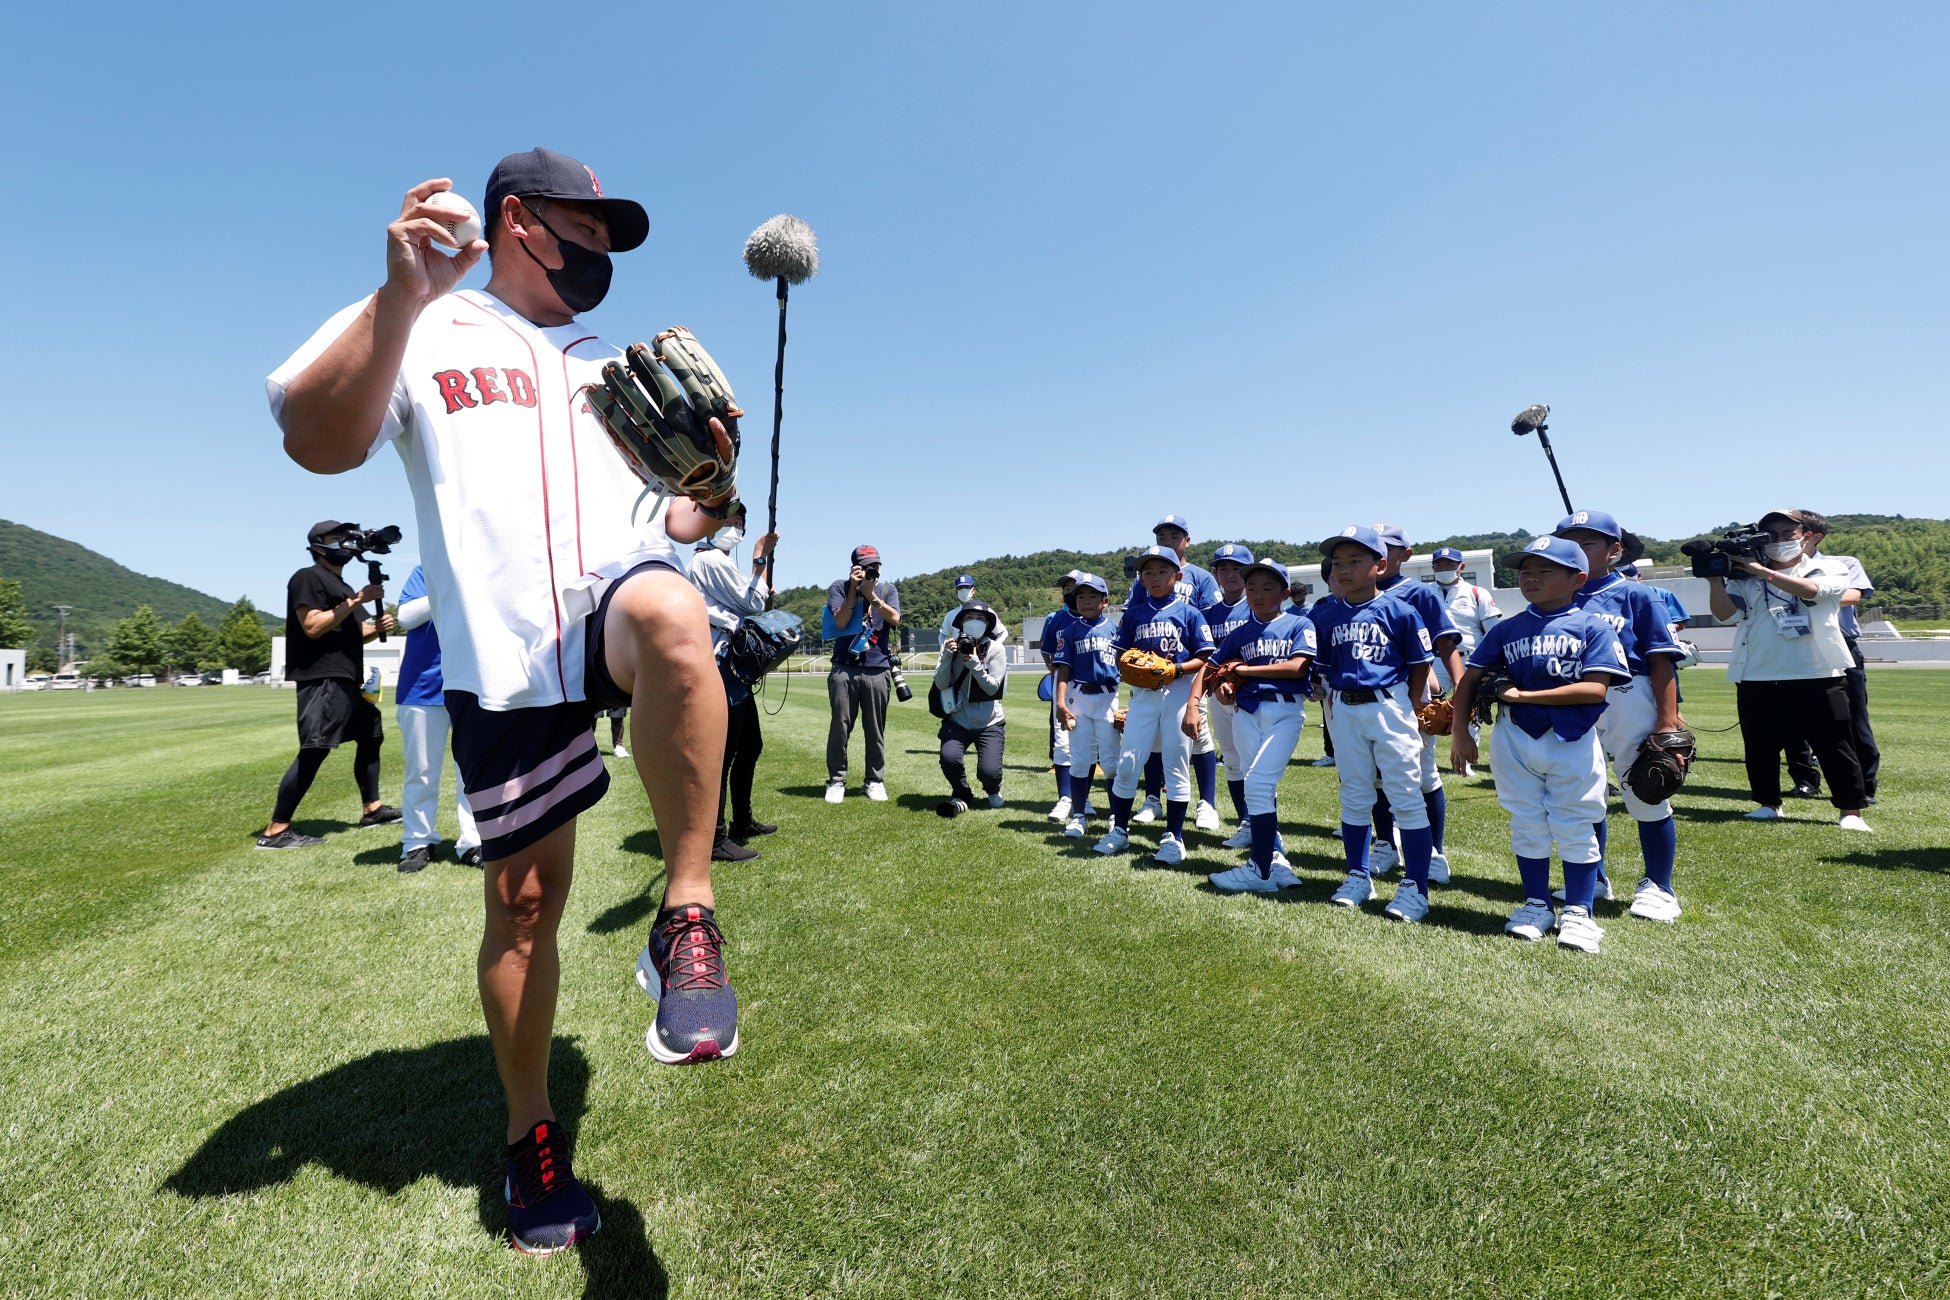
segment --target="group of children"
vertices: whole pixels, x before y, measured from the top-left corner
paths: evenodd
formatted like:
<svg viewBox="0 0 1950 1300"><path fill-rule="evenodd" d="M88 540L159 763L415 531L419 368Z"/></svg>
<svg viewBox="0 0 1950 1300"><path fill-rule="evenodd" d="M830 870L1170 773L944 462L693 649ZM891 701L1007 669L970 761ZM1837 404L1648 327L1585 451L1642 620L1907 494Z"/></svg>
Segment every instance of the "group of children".
<svg viewBox="0 0 1950 1300"><path fill-rule="evenodd" d="M1374 879L1401 865L1404 877L1382 914L1408 924L1428 916L1430 887L1450 879L1443 847L1446 807L1434 736L1418 720L1418 706L1453 683L1452 761L1462 768L1477 758L1474 698L1490 672L1503 720L1492 732L1490 765L1526 896L1504 927L1511 936L1597 953L1604 933L1593 920L1594 903L1614 896L1604 869L1609 766L1638 829L1646 871L1634 890L1630 915L1670 923L1681 914L1671 881L1677 843L1670 804L1643 804L1623 778L1647 734L1680 726L1675 668L1684 654L1656 591L1616 576L1626 534L1607 513L1576 512L1513 559L1527 608L1484 629L1469 651L1440 588L1403 577L1401 567L1412 551L1400 528L1350 526L1319 544L1325 593L1303 611L1288 598L1295 584L1286 566L1234 544L1219 548L1210 573L1184 560L1191 531L1181 516L1157 524L1119 618L1109 617L1110 588L1101 576L1074 571L1064 579L1065 607L1045 621L1041 645L1053 671L1058 801L1051 815L1071 838L1088 836L1095 770L1109 774L1109 824L1094 850L1112 856L1130 849L1131 826L1155 806L1134 810L1148 768L1162 788L1165 826L1154 861L1181 864L1197 773L1199 826L1220 827L1201 751L1223 761L1238 825L1225 847L1246 850L1245 862L1209 875L1219 890L1270 894L1303 884L1283 855L1276 792L1299 742L1308 699L1321 703L1336 760L1347 873L1330 902L1355 909L1377 898ZM1132 649L1149 651L1179 666L1169 683L1131 690L1128 707L1119 708L1119 658ZM1564 888L1551 890L1552 849L1563 863Z"/></svg>

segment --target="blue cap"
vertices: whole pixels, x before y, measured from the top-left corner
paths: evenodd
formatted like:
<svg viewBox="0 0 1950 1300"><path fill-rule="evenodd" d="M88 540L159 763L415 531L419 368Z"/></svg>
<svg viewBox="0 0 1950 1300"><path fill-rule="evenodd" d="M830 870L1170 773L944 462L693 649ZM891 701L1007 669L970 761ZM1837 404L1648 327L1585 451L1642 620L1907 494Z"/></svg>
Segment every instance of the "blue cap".
<svg viewBox="0 0 1950 1300"><path fill-rule="evenodd" d="M1176 551L1168 547L1154 545L1144 550L1138 558L1138 564L1140 568L1145 560L1151 558L1160 558L1169 562L1173 568L1182 572L1182 564Z"/></svg>
<svg viewBox="0 0 1950 1300"><path fill-rule="evenodd" d="M1330 557L1335 547L1343 541L1353 541L1381 558L1386 558L1385 543L1378 537L1375 529L1351 524L1338 534L1323 541L1318 548L1324 557Z"/></svg>
<svg viewBox="0 0 1950 1300"><path fill-rule="evenodd" d="M1235 562L1245 567L1254 564L1254 558L1249 549L1240 544L1230 543L1217 548L1213 560L1214 564L1224 561Z"/></svg>
<svg viewBox="0 0 1950 1300"><path fill-rule="evenodd" d="M1191 532L1188 522L1184 517L1174 514L1167 514L1153 526L1154 535L1160 529L1167 527L1175 527L1185 532L1189 536Z"/></svg>
<svg viewBox="0 0 1950 1300"><path fill-rule="evenodd" d="M1615 571L1621 575L1628 577L1638 577L1640 572L1638 566L1634 563L1630 563L1619 566Z"/></svg>
<svg viewBox="0 0 1950 1300"><path fill-rule="evenodd" d="M1433 552L1432 560L1462 562L1464 558L1462 551L1456 547L1439 547Z"/></svg>
<svg viewBox="0 0 1950 1300"><path fill-rule="evenodd" d="M1379 540L1386 546L1404 549L1409 549L1409 543L1401 526L1385 523L1377 523L1373 530Z"/></svg>
<svg viewBox="0 0 1950 1300"><path fill-rule="evenodd" d="M1065 574L1059 581L1071 581L1073 584L1081 582L1084 577L1088 576L1085 572L1079 569L1072 569Z"/></svg>
<svg viewBox="0 0 1950 1300"><path fill-rule="evenodd" d="M969 574L963 574L957 578L954 585L956 589L969 588L973 588L976 584L974 577Z"/></svg>
<svg viewBox="0 0 1950 1300"><path fill-rule="evenodd" d="M1104 579L1098 575L1076 571L1072 571L1080 573L1076 580L1076 590L1081 591L1086 589L1096 591L1108 597L1109 589Z"/></svg>
<svg viewBox="0 0 1950 1300"><path fill-rule="evenodd" d="M1291 580L1286 566L1270 559L1262 559L1247 565L1245 576L1249 577L1255 572L1267 572L1276 577L1283 589L1291 589Z"/></svg>
<svg viewBox="0 0 1950 1300"><path fill-rule="evenodd" d="M1589 563L1582 549L1575 543L1567 539L1553 536L1536 538L1520 552L1511 558L1511 565L1520 567L1523 560L1532 556L1537 556L1574 572L1584 573L1589 571ZM1581 527L1589 525L1574 525Z"/></svg>
<svg viewBox="0 0 1950 1300"><path fill-rule="evenodd" d="M1611 514L1598 511L1577 511L1559 521L1553 535L1561 537L1571 529L1586 529L1595 531L1613 540L1620 540L1624 532Z"/></svg>

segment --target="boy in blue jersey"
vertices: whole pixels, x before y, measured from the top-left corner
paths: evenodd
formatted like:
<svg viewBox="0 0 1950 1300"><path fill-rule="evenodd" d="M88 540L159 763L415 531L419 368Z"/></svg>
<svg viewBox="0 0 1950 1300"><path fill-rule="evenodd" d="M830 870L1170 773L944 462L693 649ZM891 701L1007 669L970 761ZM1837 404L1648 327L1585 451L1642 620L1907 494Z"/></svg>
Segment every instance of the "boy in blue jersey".
<svg viewBox="0 0 1950 1300"><path fill-rule="evenodd" d="M1050 755L1059 798L1048 814L1050 820L1061 823L1068 821L1072 808L1070 739L1068 731L1058 724L1054 700L1054 675L1057 656L1061 648L1065 631L1074 617L1074 589L1082 571L1072 569L1058 581L1062 605L1045 619L1039 636L1040 650L1047 671L1051 674Z"/></svg>
<svg viewBox="0 0 1950 1300"><path fill-rule="evenodd" d="M1180 572L1178 557L1170 548L1155 546L1144 551L1137 574L1145 589L1126 606L1112 644L1117 656L1130 649L1143 649L1192 668L1161 689L1133 689L1110 798L1112 823L1108 832L1094 847L1098 853L1115 854L1127 847L1132 804L1139 790L1142 770L1151 752L1164 755L1168 824L1154 860L1171 866L1184 861L1183 828L1192 792L1190 765L1193 737L1201 728L1197 707L1189 707L1194 673L1215 648L1203 614L1175 590Z"/></svg>
<svg viewBox="0 0 1950 1300"><path fill-rule="evenodd" d="M1076 839L1086 834L1094 769L1100 763L1108 771L1114 770L1122 748L1116 720L1119 679L1115 643L1118 626L1107 617L1108 586L1102 577L1080 572L1074 585L1075 614L1067 621L1054 660L1054 705L1059 729L1065 734L1071 759L1070 806L1063 834Z"/></svg>
<svg viewBox="0 0 1950 1300"><path fill-rule="evenodd" d="M1371 527L1351 526L1320 544L1321 553L1332 562L1332 584L1339 598L1318 602L1312 613L1318 648L1317 660L1333 702L1328 721L1334 736L1341 795L1342 835L1349 876L1330 899L1336 906L1357 907L1375 898L1369 862L1369 842L1377 785L1387 792L1397 811L1406 878L1384 911L1389 918L1414 923L1426 917L1429 867L1433 846L1426 806L1421 797L1421 736L1411 700L1425 697L1433 656L1431 635L1412 606L1376 588L1386 563L1386 547Z"/></svg>
<svg viewBox="0 0 1950 1300"><path fill-rule="evenodd" d="M1597 511L1578 511L1560 521L1553 535L1576 543L1587 560L1588 580L1576 596L1577 605L1605 621L1617 638L1632 677L1611 687L1596 731L1620 785L1625 807L1637 824L1644 865L1629 911L1635 917L1673 924L1682 913L1672 886L1677 847L1676 826L1669 800L1652 806L1640 800L1624 779L1644 740L1655 731L1677 730L1681 725L1676 668L1686 652L1678 643L1667 606L1653 589L1610 572L1623 552L1623 531L1613 516ZM1607 847L1606 822L1601 816L1596 828L1601 856ZM1612 892L1601 866L1598 896L1610 899Z"/></svg>
<svg viewBox="0 0 1950 1300"><path fill-rule="evenodd" d="M1248 548L1236 543L1218 547L1211 570L1221 592L1220 599L1202 608L1215 643L1222 643L1227 635L1251 615L1245 597L1245 573L1255 560ZM1224 842L1226 848L1245 848L1250 842L1250 828L1244 800L1244 762L1233 741L1234 706L1209 690L1201 696L1211 742L1226 767L1227 788L1239 822L1235 834ZM1199 761L1195 747L1194 765Z"/></svg>
<svg viewBox="0 0 1950 1300"><path fill-rule="evenodd" d="M1224 597L1214 574L1185 559L1190 541L1189 522L1182 516L1168 513L1152 527L1156 545L1173 551L1181 572L1173 588L1201 612ZM1194 743L1191 760L1197 781L1199 801L1194 816L1194 825L1203 830L1217 830L1221 824L1215 801L1217 760L1212 736L1208 728ZM1148 758L1144 771L1145 802L1133 819L1138 822L1152 822L1162 811L1158 801L1164 789L1163 754L1155 753ZM1142 579L1133 576L1126 603L1143 593Z"/></svg>
<svg viewBox="0 0 1950 1300"><path fill-rule="evenodd" d="M1315 630L1307 616L1282 610L1290 580L1284 565L1262 560L1247 567L1245 581L1246 617L1230 629L1193 688L1196 699L1210 683L1235 711L1231 744L1240 758L1240 766L1228 768L1229 775L1236 771L1242 784L1251 852L1249 862L1208 877L1215 887L1231 892L1272 893L1301 884L1277 850L1277 789L1299 740L1304 720L1304 683L1316 653Z"/></svg>
<svg viewBox="0 0 1950 1300"><path fill-rule="evenodd" d="M397 717L405 756L400 873L410 873L425 869L440 841L435 824L450 724L445 704L439 642L422 568L416 565L399 592L398 623L406 632L395 696ZM481 840L464 790L456 781L456 810L459 831L455 854L464 865L482 867Z"/></svg>
<svg viewBox="0 0 1950 1300"><path fill-rule="evenodd" d="M1464 761L1475 761L1477 747L1467 728L1477 689L1487 669L1499 670L1511 679L1498 693L1506 715L1492 733L1493 773L1499 803L1510 816L1512 845L1526 895L1505 926L1506 933L1531 942L1552 929L1550 858L1553 838L1564 863L1565 908L1556 922L1560 946L1597 954L1603 934L1592 916L1601 852L1596 830L1605 812L1605 755L1597 733L1609 686L1631 678L1619 641L1605 620L1575 603L1588 563L1581 548L1564 538L1540 537L1518 556L1519 584L1529 606L1491 628L1476 648L1456 692L1451 751Z"/></svg>

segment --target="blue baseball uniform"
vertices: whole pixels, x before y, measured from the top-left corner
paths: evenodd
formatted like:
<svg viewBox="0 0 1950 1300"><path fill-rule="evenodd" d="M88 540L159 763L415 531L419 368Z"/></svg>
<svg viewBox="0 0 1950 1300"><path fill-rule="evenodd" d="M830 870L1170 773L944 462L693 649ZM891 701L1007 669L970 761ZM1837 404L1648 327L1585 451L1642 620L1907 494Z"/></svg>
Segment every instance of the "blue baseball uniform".
<svg viewBox="0 0 1950 1300"><path fill-rule="evenodd" d="M1119 683L1116 642L1117 625L1102 613L1093 621L1074 616L1066 622L1055 660L1058 669L1069 677L1062 698L1074 717L1074 730L1067 730L1069 762L1077 780L1087 779L1094 764L1114 769L1122 747L1114 721ZM1080 805L1072 804L1071 815L1082 812Z"/></svg>
<svg viewBox="0 0 1950 1300"><path fill-rule="evenodd" d="M1392 578L1378 581L1377 589L1404 601L1415 609L1429 633L1434 649L1441 651L1450 640L1459 649L1467 639L1452 615L1447 597L1440 588L1418 581L1409 581L1399 573ZM1422 735L1421 789L1426 796L1441 790L1441 778L1436 750L1437 736ZM1432 693L1441 674L1432 672L1430 685ZM1436 837L1439 852L1442 837L1438 829Z"/></svg>
<svg viewBox="0 0 1950 1300"><path fill-rule="evenodd" d="M1607 573L1588 581L1574 600L1579 607L1601 619L1616 634L1631 677L1609 691L1607 706L1598 725L1600 741L1616 773L1627 812L1640 823L1657 823L1671 818L1671 803L1648 804L1640 800L1623 779L1645 738L1655 729L1658 709L1648 668L1651 660L1665 657L1674 668L1686 652L1677 642L1660 590Z"/></svg>
<svg viewBox="0 0 1950 1300"><path fill-rule="evenodd" d="M1208 694L1204 699L1209 702L1208 723L1209 740L1226 766L1228 783L1240 780L1243 775L1244 760L1234 741L1234 707L1220 702ZM1215 643L1222 644L1227 636L1251 616L1249 608L1243 596L1229 605L1222 599L1205 607L1203 611Z"/></svg>
<svg viewBox="0 0 1950 1300"><path fill-rule="evenodd" d="M1377 788L1385 791L1403 830L1427 830L1429 823L1421 792L1421 737L1406 686L1412 667L1433 662L1432 637L1416 611L1406 602L1384 593L1358 605L1339 597L1317 601L1311 612L1318 648L1317 668L1334 694L1329 720L1337 760L1344 832L1352 874L1367 875L1367 831L1371 823ZM1349 826L1362 832L1351 844L1345 837Z"/></svg>
<svg viewBox="0 0 1950 1300"><path fill-rule="evenodd" d="M1174 589L1175 594L1186 599L1197 609L1202 610L1223 600L1223 594L1211 572L1191 562L1181 562L1181 572ZM1127 595L1127 604L1146 594L1141 579L1134 577Z"/></svg>
<svg viewBox="0 0 1950 1300"><path fill-rule="evenodd" d="M416 565L399 591L399 620L406 631L395 698L404 759L401 858L417 850L434 848L441 842L435 825L451 719L446 709L440 647L423 569ZM457 783L455 807L459 830L456 854L465 854L481 847L480 835L465 792Z"/></svg>
<svg viewBox="0 0 1950 1300"><path fill-rule="evenodd" d="M1191 690L1192 675L1184 674L1162 690L1135 690L1126 718L1112 794L1125 801L1137 795L1144 763L1153 751L1164 755L1167 799L1177 803L1191 800L1190 759L1193 741L1182 732L1180 721ZM1182 664L1208 656L1215 648L1208 623L1193 603L1176 593L1159 602L1141 591L1124 609L1113 642L1116 654L1132 648L1147 650Z"/></svg>
<svg viewBox="0 0 1950 1300"><path fill-rule="evenodd" d="M1070 747L1070 733L1059 724L1055 718L1054 681L1051 685L1051 740L1050 753L1053 766L1057 769L1059 798L1067 798L1067 770L1072 762ZM1040 635L1041 652L1053 666L1067 629L1076 617L1067 607L1061 607L1045 618Z"/></svg>

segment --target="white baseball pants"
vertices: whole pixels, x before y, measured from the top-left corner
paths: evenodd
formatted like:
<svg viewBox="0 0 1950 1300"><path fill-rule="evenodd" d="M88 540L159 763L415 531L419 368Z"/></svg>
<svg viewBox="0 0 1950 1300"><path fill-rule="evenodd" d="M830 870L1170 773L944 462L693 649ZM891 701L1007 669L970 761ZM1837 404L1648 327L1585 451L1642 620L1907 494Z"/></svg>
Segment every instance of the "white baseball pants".
<svg viewBox="0 0 1950 1300"><path fill-rule="evenodd" d="M1052 762L1054 766L1068 766L1072 764L1071 751L1071 734L1061 724L1055 713L1055 701L1052 693L1050 712L1053 729ZM1073 686L1070 691L1070 702L1073 709L1080 696Z"/></svg>
<svg viewBox="0 0 1950 1300"><path fill-rule="evenodd" d="M1657 709L1649 676L1639 675L1608 690L1606 707L1595 728L1595 732L1617 778L1627 812L1638 822L1664 821L1672 815L1670 801L1650 805L1637 798L1623 778L1637 757L1641 742L1654 731Z"/></svg>
<svg viewBox="0 0 1950 1300"><path fill-rule="evenodd" d="M441 842L436 825L443 765L446 757L450 722L446 707L433 705L397 705L396 715L401 734L405 774L402 795L402 855L420 847L433 848ZM482 845L466 796L456 776L456 808L459 831L455 852L464 853Z"/></svg>
<svg viewBox="0 0 1950 1300"><path fill-rule="evenodd" d="M1563 741L1552 731L1535 740L1506 718L1492 733L1493 776L1500 806L1509 814L1512 849L1520 857L1549 858L1553 839L1564 862L1587 863L1600 859L1595 825L1606 813L1605 756L1595 729L1576 741Z"/></svg>
<svg viewBox="0 0 1950 1300"><path fill-rule="evenodd" d="M1417 829L1429 826L1426 804L1422 798L1422 739L1415 716L1406 703L1406 688L1397 684L1372 703L1350 704L1336 695L1329 719L1339 774L1342 822L1351 825L1371 825L1377 786L1387 794L1398 829Z"/></svg>
<svg viewBox="0 0 1950 1300"><path fill-rule="evenodd" d="M1304 718L1304 705L1299 701L1263 700L1256 712L1233 710L1231 743L1235 744L1242 764L1236 768L1228 757L1228 772L1245 781L1245 799L1248 816L1276 812L1277 789L1300 739Z"/></svg>
<svg viewBox="0 0 1950 1300"><path fill-rule="evenodd" d="M1088 773L1093 765L1100 765L1113 773L1119 761L1122 743L1114 723L1117 695L1115 690L1094 694L1084 694L1072 683L1067 690L1066 701L1076 720L1076 730L1065 733L1072 771L1079 775Z"/></svg>
<svg viewBox="0 0 1950 1300"><path fill-rule="evenodd" d="M1207 695L1203 700L1208 704L1207 731L1227 770L1227 780L1241 780L1245 775L1247 760L1235 740L1235 719L1238 713L1237 707L1220 702Z"/></svg>
<svg viewBox="0 0 1950 1300"><path fill-rule="evenodd" d="M1163 756L1167 800L1189 802L1193 795L1189 764L1194 742L1181 729L1184 711L1190 697L1191 678L1183 675L1162 690L1133 690L1111 792L1121 798L1135 798L1141 788L1144 765L1153 751Z"/></svg>

